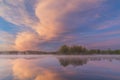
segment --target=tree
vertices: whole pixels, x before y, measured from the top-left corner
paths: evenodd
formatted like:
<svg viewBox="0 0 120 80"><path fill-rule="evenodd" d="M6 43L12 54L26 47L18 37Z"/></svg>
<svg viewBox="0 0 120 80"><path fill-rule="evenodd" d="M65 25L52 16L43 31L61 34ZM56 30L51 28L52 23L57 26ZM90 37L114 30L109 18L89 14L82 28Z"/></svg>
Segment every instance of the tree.
<svg viewBox="0 0 120 80"><path fill-rule="evenodd" d="M66 45L64 45L60 47L59 52L64 53L68 53L69 51L69 47Z"/></svg>
<svg viewBox="0 0 120 80"><path fill-rule="evenodd" d="M70 52L74 53L78 53L85 52L87 49L85 47L79 46L73 46L71 47L70 48Z"/></svg>

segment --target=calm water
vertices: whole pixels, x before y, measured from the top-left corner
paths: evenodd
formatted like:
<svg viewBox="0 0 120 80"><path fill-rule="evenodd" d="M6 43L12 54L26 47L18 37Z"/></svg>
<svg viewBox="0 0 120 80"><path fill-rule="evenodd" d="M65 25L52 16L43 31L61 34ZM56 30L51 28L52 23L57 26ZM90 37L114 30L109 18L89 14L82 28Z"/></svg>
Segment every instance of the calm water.
<svg viewBox="0 0 120 80"><path fill-rule="evenodd" d="M46 55L0 55L0 80L120 80L120 56L116 55L111 55L113 56L107 55L103 55L96 56L98 55L84 56L64 56Z"/></svg>

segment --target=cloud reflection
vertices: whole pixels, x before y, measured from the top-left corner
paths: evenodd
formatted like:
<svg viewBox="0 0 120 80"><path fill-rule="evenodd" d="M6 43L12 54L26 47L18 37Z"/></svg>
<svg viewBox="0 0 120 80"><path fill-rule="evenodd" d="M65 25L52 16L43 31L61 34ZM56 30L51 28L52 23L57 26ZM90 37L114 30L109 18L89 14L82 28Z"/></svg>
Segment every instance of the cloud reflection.
<svg viewBox="0 0 120 80"><path fill-rule="evenodd" d="M57 80L55 79L60 80L64 80L60 78L59 74L53 71L46 69L48 68L42 68L44 67L36 66L38 65L34 63L36 62L26 60L24 59L17 59L19 60L15 60L13 63L13 73L15 77L14 79L17 80Z"/></svg>

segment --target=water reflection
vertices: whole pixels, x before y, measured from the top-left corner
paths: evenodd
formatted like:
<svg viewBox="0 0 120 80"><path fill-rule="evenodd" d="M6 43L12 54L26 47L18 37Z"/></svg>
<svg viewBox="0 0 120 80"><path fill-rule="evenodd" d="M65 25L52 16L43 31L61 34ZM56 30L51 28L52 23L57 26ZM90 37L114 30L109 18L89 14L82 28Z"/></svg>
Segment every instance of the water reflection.
<svg viewBox="0 0 120 80"><path fill-rule="evenodd" d="M0 80L120 80L120 68L119 70L120 64L120 56L55 56L48 55L44 56L11 56L1 57L0 55L0 62L1 60L0 67Z"/></svg>
<svg viewBox="0 0 120 80"><path fill-rule="evenodd" d="M39 66L36 61L31 61L23 59L18 59L14 61L13 62L13 67L12 67L14 78L16 80L56 80L57 77L57 80L62 80L60 76L59 78L59 74L54 71L44 67Z"/></svg>
<svg viewBox="0 0 120 80"><path fill-rule="evenodd" d="M65 67L70 65L77 66L81 66L85 64L87 64L88 60L86 59L81 59L77 58L79 59L75 58L66 58L68 59L64 58L60 58L59 60L61 65Z"/></svg>
<svg viewBox="0 0 120 80"><path fill-rule="evenodd" d="M58 57L58 59L61 65L65 67L69 66L70 65L77 66L81 66L85 64L87 64L88 61L105 61L106 60L112 62L114 60L120 61L120 57L115 57L117 56L113 57L108 56L106 57L101 56L103 57L99 56L93 56L95 57L88 56L84 56L80 57L82 56L78 56L76 57Z"/></svg>

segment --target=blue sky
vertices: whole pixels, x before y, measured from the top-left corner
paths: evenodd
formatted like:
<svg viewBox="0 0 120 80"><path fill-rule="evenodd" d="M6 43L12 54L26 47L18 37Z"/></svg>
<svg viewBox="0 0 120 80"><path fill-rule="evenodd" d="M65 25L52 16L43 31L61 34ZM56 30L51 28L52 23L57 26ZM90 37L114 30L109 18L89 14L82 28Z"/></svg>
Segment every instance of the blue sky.
<svg viewBox="0 0 120 80"><path fill-rule="evenodd" d="M16 0L18 1L14 0L9 1L5 0L0 0L0 45L0 50L45 50L49 51L58 49L61 45L65 44L70 45L81 45L85 46L90 49L109 49L107 48L116 49L120 49L120 0L68 0L63 0L59 1L53 0Z"/></svg>

